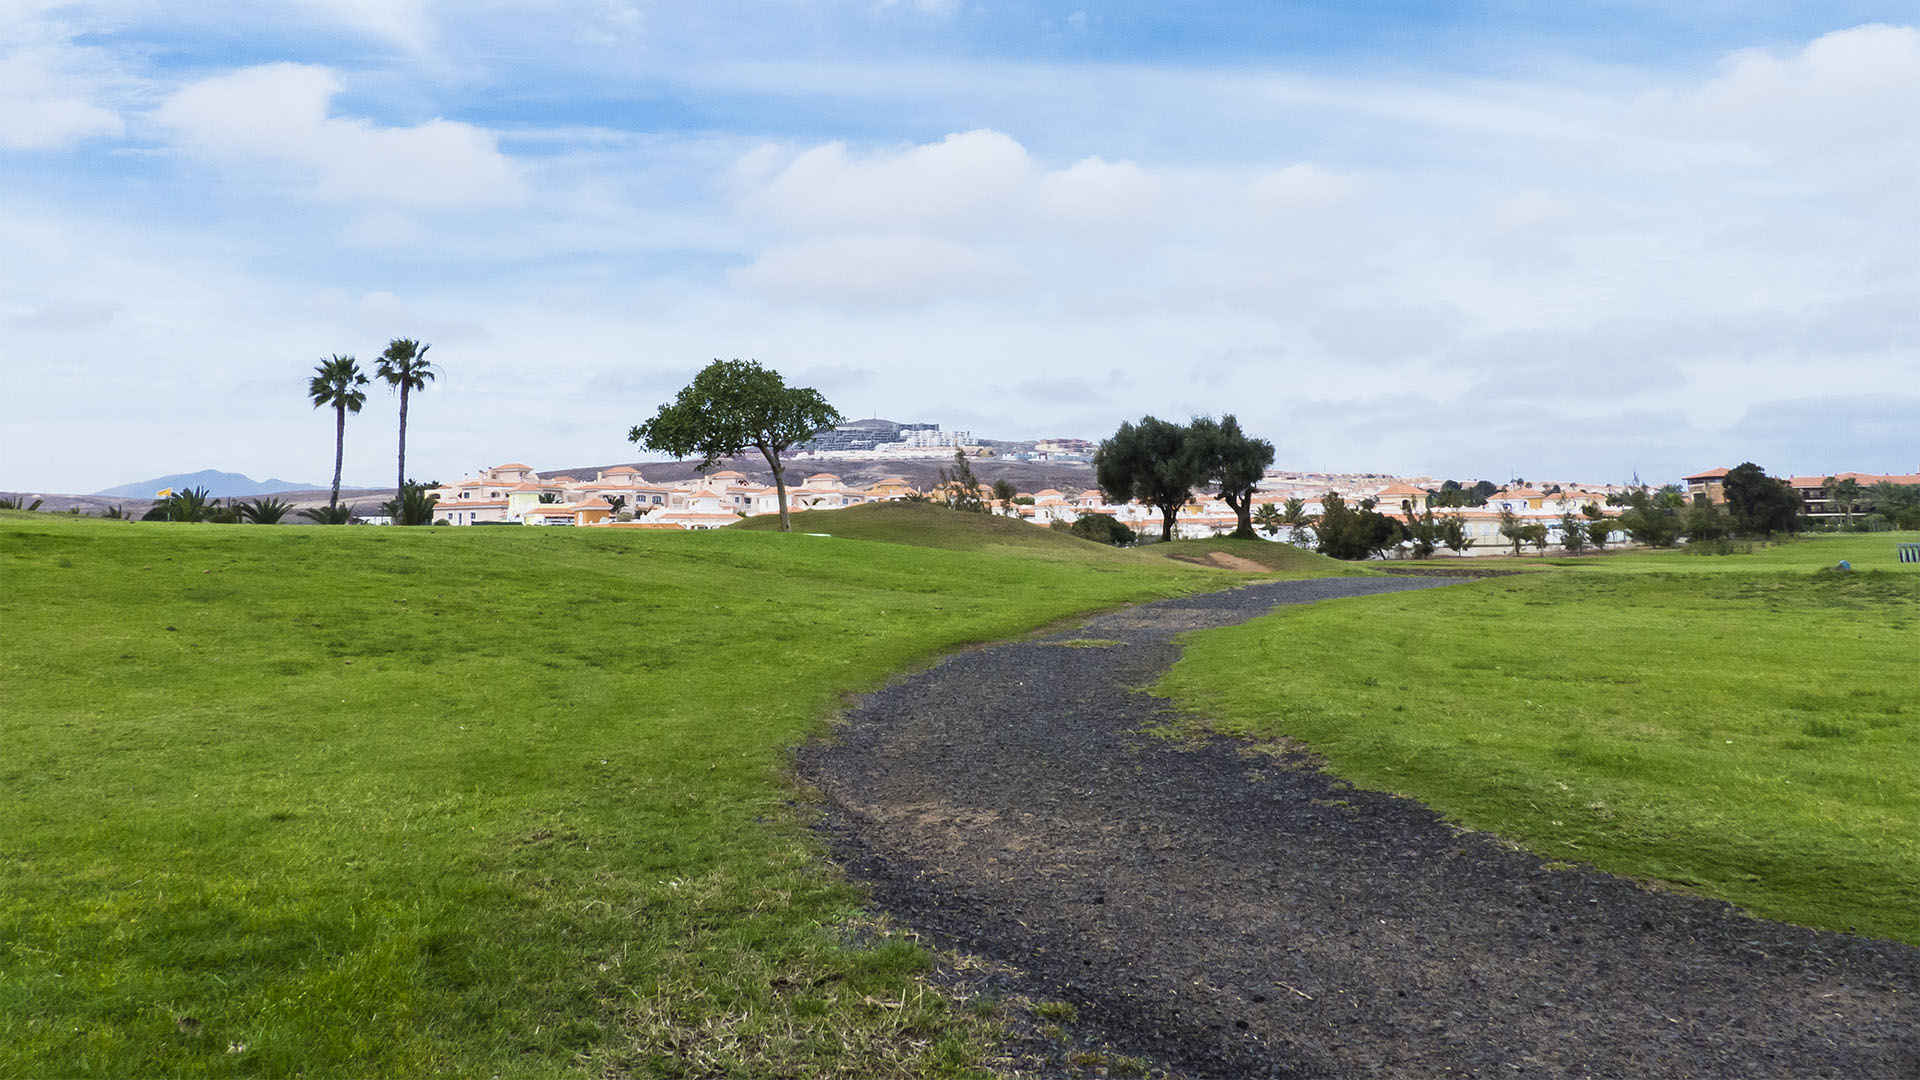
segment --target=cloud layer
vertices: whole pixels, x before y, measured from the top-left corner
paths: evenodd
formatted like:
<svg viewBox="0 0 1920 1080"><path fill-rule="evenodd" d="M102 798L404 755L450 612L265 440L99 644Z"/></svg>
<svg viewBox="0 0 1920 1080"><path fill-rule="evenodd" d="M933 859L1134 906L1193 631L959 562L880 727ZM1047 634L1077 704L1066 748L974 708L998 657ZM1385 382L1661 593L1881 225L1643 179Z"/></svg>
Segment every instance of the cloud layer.
<svg viewBox="0 0 1920 1080"><path fill-rule="evenodd" d="M94 490L164 466L305 475L332 432L298 394L307 367L331 351L372 355L393 335L430 339L448 374L416 407L410 457L446 477L505 457L572 465L627 457L624 431L713 356L750 356L812 379L848 412L944 421L995 436L1102 435L1137 415L1234 411L1293 464L1489 476L1664 477L1748 457L1791 471L1920 468L1898 421L1920 385L1920 95L1920 31L1883 22L1821 29L1785 46L1720 40L1673 67L1548 62L1464 73L1431 54L1375 65L1278 56L1214 68L1199 55L1158 61L1034 56L1062 33L1058 14L1031 20L1034 47L981 56L986 9L944 4L779 4L680 11L610 3L504 2L450 21L431 3L215 7L186 23L157 3L22 8L0 18L0 245L0 355L47 358L10 375L36 407L0 435L1 486ZM381 477L387 438L349 439L349 476ZM815 57L789 44L800 26L833 27L835 54ZM1075 48L1094 48L1118 17L1072 26ZM170 406L214 420L172 425Z"/></svg>

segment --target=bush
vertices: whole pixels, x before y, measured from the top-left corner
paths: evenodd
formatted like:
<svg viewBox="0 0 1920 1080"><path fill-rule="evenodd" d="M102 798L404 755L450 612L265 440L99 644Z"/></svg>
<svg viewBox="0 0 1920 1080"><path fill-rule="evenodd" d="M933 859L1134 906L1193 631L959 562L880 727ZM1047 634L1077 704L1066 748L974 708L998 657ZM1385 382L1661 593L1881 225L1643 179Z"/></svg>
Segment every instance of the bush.
<svg viewBox="0 0 1920 1080"><path fill-rule="evenodd" d="M1115 546L1122 546L1134 543L1137 539L1136 532L1110 515L1094 513L1084 513L1065 530L1077 537Z"/></svg>

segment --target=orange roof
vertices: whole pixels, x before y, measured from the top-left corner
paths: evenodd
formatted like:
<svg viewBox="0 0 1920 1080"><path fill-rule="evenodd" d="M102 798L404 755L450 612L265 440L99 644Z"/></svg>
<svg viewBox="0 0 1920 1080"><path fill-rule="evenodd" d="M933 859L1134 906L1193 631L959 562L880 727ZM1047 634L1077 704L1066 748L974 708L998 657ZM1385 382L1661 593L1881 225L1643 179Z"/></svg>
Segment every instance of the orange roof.
<svg viewBox="0 0 1920 1080"><path fill-rule="evenodd" d="M514 462L501 465L495 467L496 470L506 470L510 469L517 470L530 470L530 466L523 463Z"/></svg>
<svg viewBox="0 0 1920 1080"><path fill-rule="evenodd" d="M1920 473L1904 475L1894 474L1871 474L1855 472L1832 474L1835 480L1852 479L1863 487L1883 482L1887 482L1902 485L1920 485ZM1825 486L1826 477L1793 477L1788 480L1789 485L1796 488L1812 488Z"/></svg>
<svg viewBox="0 0 1920 1080"><path fill-rule="evenodd" d="M602 475L631 474L637 474L638 470L628 466L617 466L605 470L601 470Z"/></svg>
<svg viewBox="0 0 1920 1080"><path fill-rule="evenodd" d="M1381 496L1418 496L1423 497L1429 495L1429 491L1404 483L1396 482L1389 485L1378 493Z"/></svg>
<svg viewBox="0 0 1920 1080"><path fill-rule="evenodd" d="M1698 480L1721 479L1729 474L1730 469L1721 467L1685 476L1683 480L1691 481Z"/></svg>
<svg viewBox="0 0 1920 1080"><path fill-rule="evenodd" d="M731 470L726 470L709 474L711 479L730 478L740 478L744 479L744 474L740 472Z"/></svg>
<svg viewBox="0 0 1920 1080"><path fill-rule="evenodd" d="M569 475L562 475L554 478L549 482L556 484L575 483L579 482L575 478Z"/></svg>
<svg viewBox="0 0 1920 1080"><path fill-rule="evenodd" d="M573 505L572 509L613 509L610 503L598 497L593 497Z"/></svg>

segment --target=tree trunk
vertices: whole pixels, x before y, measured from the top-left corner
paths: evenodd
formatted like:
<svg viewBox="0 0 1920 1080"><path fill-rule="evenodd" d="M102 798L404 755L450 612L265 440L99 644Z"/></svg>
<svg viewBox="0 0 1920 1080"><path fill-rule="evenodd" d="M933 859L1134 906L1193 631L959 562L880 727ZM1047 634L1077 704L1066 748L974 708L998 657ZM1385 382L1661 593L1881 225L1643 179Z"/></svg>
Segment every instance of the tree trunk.
<svg viewBox="0 0 1920 1080"><path fill-rule="evenodd" d="M791 531L786 485L784 481L784 469L777 452L760 443L759 447L768 462L775 482L780 520L780 531L785 532Z"/></svg>
<svg viewBox="0 0 1920 1080"><path fill-rule="evenodd" d="M337 421L336 428L336 461L333 475L329 506L331 508L337 505L338 495L341 480L344 440L344 427L346 408L344 403L336 406Z"/></svg>
<svg viewBox="0 0 1920 1080"><path fill-rule="evenodd" d="M1231 536L1235 538L1246 539L1258 539L1251 520L1251 491L1236 497L1233 493L1223 491L1223 498L1235 512L1239 523Z"/></svg>
<svg viewBox="0 0 1920 1080"><path fill-rule="evenodd" d="M1161 506L1163 521L1163 543L1172 541L1175 536L1175 519L1181 504L1173 504Z"/></svg>
<svg viewBox="0 0 1920 1080"><path fill-rule="evenodd" d="M396 507L396 524L404 524L404 496L406 477L404 465L406 449L406 431L408 404L408 385L403 381L400 387L399 436L398 451L398 476L395 501Z"/></svg>

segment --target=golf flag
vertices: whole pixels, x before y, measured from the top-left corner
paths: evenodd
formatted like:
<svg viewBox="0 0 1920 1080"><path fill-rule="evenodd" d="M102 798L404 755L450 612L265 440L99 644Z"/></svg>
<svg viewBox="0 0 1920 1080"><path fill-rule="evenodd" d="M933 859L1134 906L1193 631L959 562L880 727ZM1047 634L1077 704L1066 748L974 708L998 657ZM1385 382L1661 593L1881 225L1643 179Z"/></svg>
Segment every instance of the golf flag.
<svg viewBox="0 0 1920 1080"><path fill-rule="evenodd" d="M173 489L169 487L162 489L156 493L156 498L163 498L170 497L173 493Z"/></svg>

